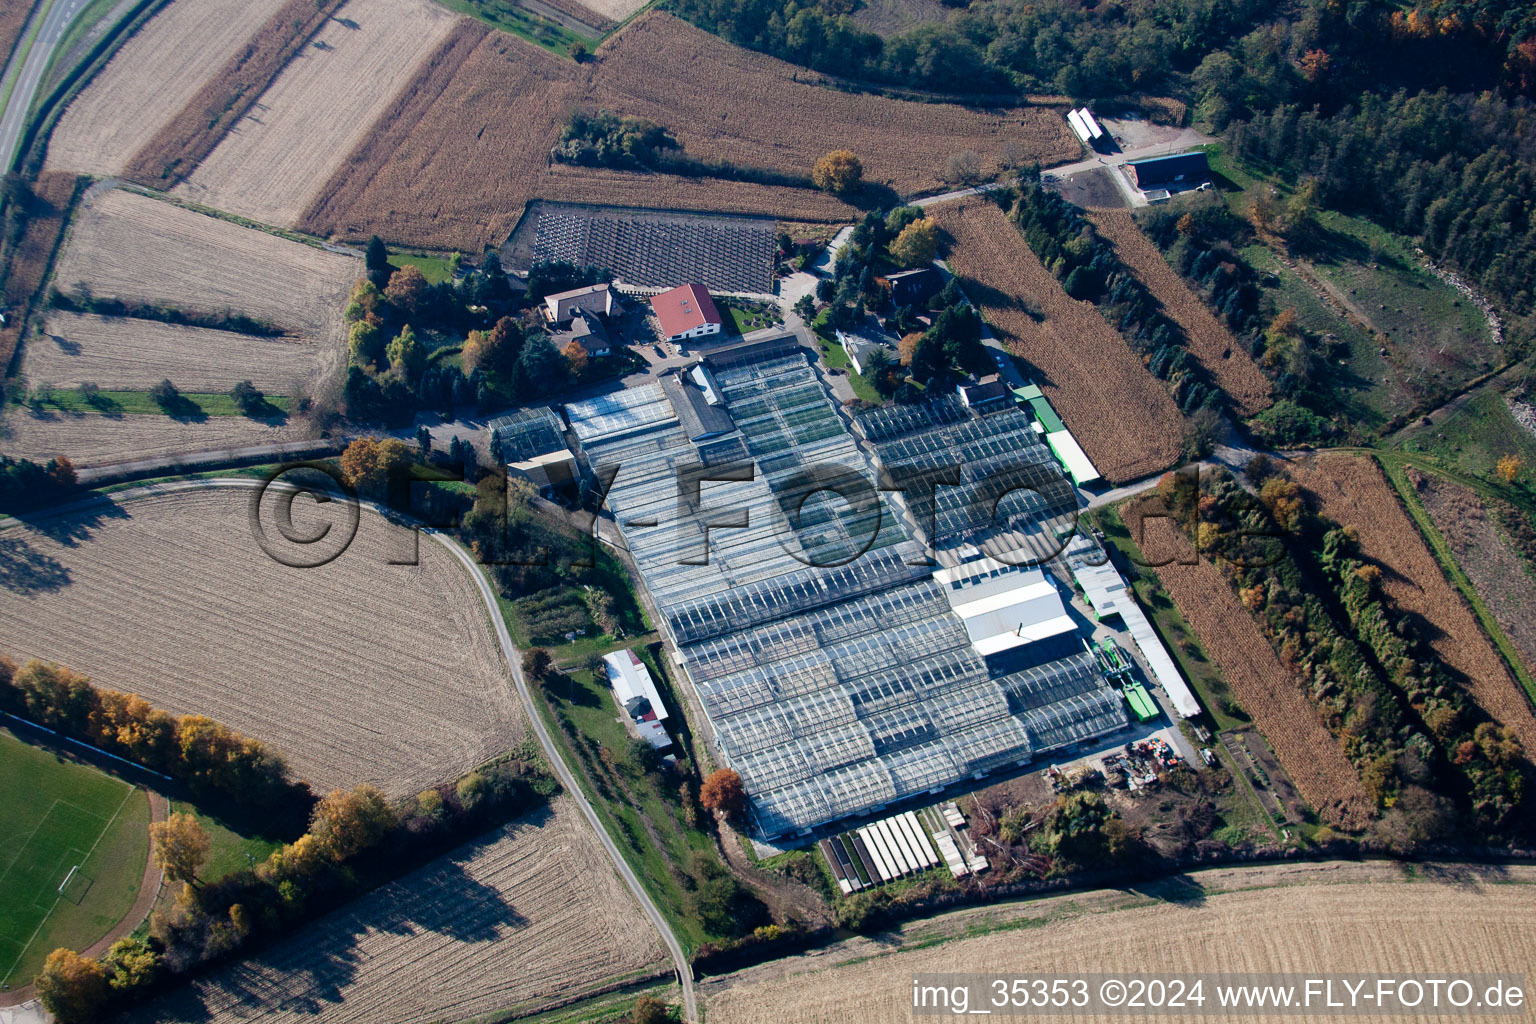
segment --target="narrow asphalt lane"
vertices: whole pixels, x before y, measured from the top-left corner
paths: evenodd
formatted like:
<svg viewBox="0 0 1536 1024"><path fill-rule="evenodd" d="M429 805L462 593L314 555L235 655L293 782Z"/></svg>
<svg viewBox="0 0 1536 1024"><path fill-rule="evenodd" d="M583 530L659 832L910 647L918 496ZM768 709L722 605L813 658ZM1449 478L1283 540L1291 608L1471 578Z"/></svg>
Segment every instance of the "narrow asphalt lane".
<svg viewBox="0 0 1536 1024"><path fill-rule="evenodd" d="M27 115L55 50L78 12L86 6L87 0L39 0L38 6L50 5L23 63L8 100L6 109L0 116L0 168L8 172L16 160L19 141L26 124ZM37 15L35 10L17 46L17 53L22 49ZM8 63L5 73L10 74L11 67Z"/></svg>
<svg viewBox="0 0 1536 1024"><path fill-rule="evenodd" d="M684 1022L696 1022L698 1018L691 968L684 952L670 926L644 888L602 824L554 742L537 708L522 669L519 653L507 630L494 594L473 559L454 541L433 530L422 530L452 554L468 572L479 590L533 727L545 752L561 783L575 800L602 843L616 869L635 896L666 944L673 959L682 990Z"/></svg>

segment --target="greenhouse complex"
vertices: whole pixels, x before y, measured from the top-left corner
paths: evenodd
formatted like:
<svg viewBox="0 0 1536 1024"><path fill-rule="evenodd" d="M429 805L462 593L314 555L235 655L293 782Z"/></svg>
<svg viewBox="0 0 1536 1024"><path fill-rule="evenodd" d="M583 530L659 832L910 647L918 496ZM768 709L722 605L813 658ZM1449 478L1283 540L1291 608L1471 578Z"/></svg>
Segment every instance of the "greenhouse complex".
<svg viewBox="0 0 1536 1024"><path fill-rule="evenodd" d="M719 752L745 781L755 826L764 838L806 832L835 819L864 813L1127 727L1123 702L1080 639L1054 582L1021 556L1051 557L1075 508L1075 494L1025 415L1013 407L979 417L951 398L860 413L852 431L802 354L709 367L565 408L588 470L617 469L607 499L663 621L659 622L706 713ZM877 455L871 462L854 431Z"/></svg>

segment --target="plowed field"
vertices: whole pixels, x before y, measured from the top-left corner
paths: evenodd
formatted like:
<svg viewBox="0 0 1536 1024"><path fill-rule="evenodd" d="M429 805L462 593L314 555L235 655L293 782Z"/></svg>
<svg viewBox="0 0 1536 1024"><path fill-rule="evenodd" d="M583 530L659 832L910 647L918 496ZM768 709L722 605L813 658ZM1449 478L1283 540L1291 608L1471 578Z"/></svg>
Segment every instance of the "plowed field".
<svg viewBox="0 0 1536 1024"><path fill-rule="evenodd" d="M367 781L399 795L457 775L519 742L524 734L522 712L473 583L437 542L422 539L419 566L389 565L409 554L409 534L364 511L354 543L330 564L308 569L281 566L257 545L250 517L251 485L155 495L0 531L0 614L9 654L66 663L104 687L133 692L172 712L205 714L276 747L300 776L321 790ZM293 503L294 530L306 535L327 522L342 536L341 506L300 498ZM268 537L278 537L276 494L270 492L263 507Z"/></svg>
<svg viewBox="0 0 1536 1024"><path fill-rule="evenodd" d="M76 98L60 120L49 142L46 166L109 176L121 174L135 155L148 143L264 24L282 5L282 0L185 0L167 5L123 45L110 62Z"/></svg>
<svg viewBox="0 0 1536 1024"><path fill-rule="evenodd" d="M1175 464L1182 452L1183 420L1171 397L1091 304L1068 297L999 208L987 201L945 203L929 210L951 238L948 262L1006 346L1036 369L1036 381L1099 471L1111 481L1121 482L1146 476Z"/></svg>
<svg viewBox="0 0 1536 1024"><path fill-rule="evenodd" d="M1154 496L1129 503L1122 510L1123 519L1149 563L1169 562L1153 570L1222 672L1237 699L1272 746L1303 798L1328 821L1356 829L1372 816L1372 805L1355 771L1319 717L1295 676L1286 668L1220 571L1205 555L1192 565L1192 549L1187 539L1170 520L1159 515L1162 505Z"/></svg>
<svg viewBox="0 0 1536 1024"><path fill-rule="evenodd" d="M340 1024L386 1021L402 1024L463 1020L514 1007L525 1013L573 998L610 980L664 970L667 960L634 898L624 889L575 806L560 798L552 809L514 823L364 897L256 957L223 970L131 1017L137 1021L229 1023L246 1020Z"/></svg>
<svg viewBox="0 0 1536 1024"><path fill-rule="evenodd" d="M1145 236L1128 210L1101 210L1093 212L1091 219L1101 234L1112 242L1120 258L1161 304L1166 314L1184 329L1190 353L1212 376L1244 416L1255 414L1271 404L1271 384L1243 348L1169 265L1155 245Z"/></svg>
<svg viewBox="0 0 1536 1024"><path fill-rule="evenodd" d="M1448 581L1377 464L1369 458L1344 454L1329 454L1294 461L1288 468L1293 478L1316 497L1323 515L1339 523L1357 527L1363 555L1382 566L1382 589L1398 607L1422 621L1426 638L1439 657L1467 680L1468 693L1486 713L1512 730L1528 751L1536 751L1536 721L1526 697L1479 626L1473 613Z"/></svg>

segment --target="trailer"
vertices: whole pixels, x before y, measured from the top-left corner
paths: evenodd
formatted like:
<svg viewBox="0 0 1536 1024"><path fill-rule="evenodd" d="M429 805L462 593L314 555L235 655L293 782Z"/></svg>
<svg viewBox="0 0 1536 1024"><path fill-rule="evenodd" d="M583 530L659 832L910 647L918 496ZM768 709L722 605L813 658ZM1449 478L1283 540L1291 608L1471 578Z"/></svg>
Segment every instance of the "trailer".
<svg viewBox="0 0 1536 1024"><path fill-rule="evenodd" d="M1139 721L1144 722L1153 720L1159 717L1160 713L1155 701L1141 684L1127 679L1122 692L1132 712Z"/></svg>

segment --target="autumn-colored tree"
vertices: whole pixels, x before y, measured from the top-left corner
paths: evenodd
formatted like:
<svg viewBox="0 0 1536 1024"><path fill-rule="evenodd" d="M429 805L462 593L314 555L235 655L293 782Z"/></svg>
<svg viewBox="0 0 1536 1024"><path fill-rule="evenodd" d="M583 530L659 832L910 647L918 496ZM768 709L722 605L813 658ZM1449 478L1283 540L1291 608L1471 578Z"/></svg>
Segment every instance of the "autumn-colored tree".
<svg viewBox="0 0 1536 1024"><path fill-rule="evenodd" d="M350 294L348 302L344 309L344 318L348 323L367 322L377 325L383 321L382 306L384 297L381 291L370 280L363 278L356 282Z"/></svg>
<svg viewBox="0 0 1536 1024"><path fill-rule="evenodd" d="M418 267L408 264L393 272L384 291L385 296L395 308L407 316L415 315L419 310L429 284Z"/></svg>
<svg viewBox="0 0 1536 1024"><path fill-rule="evenodd" d="M1524 465L1522 457L1512 454L1506 454L1498 459L1496 469L1499 478L1506 484L1513 484L1519 476Z"/></svg>
<svg viewBox="0 0 1536 1024"><path fill-rule="evenodd" d="M92 1024L100 1019L108 994L106 969L97 961L66 948L58 948L48 955L42 970L34 982L36 992L44 1008L52 1014L57 1024Z"/></svg>
<svg viewBox="0 0 1536 1024"><path fill-rule="evenodd" d="M377 843L395 824L395 815L384 795L375 787L364 784L349 790L334 790L321 799L314 812L310 831L327 856L339 863L351 858L361 851Z"/></svg>
<svg viewBox="0 0 1536 1024"><path fill-rule="evenodd" d="M856 188L862 180L863 170L861 161L851 150L842 149L828 152L816 161L812 173L812 180L817 188L836 194L844 194Z"/></svg>
<svg viewBox="0 0 1536 1024"><path fill-rule="evenodd" d="M667 1004L653 996L647 994L643 994L637 997L630 1015L631 1024L666 1024L672 1019Z"/></svg>
<svg viewBox="0 0 1536 1024"><path fill-rule="evenodd" d="M589 363L588 355L583 345L578 340L572 340L563 348L562 353L570 367L572 377L579 377L586 369Z"/></svg>
<svg viewBox="0 0 1536 1024"><path fill-rule="evenodd" d="M1325 51L1321 49L1311 49L1304 54L1299 63L1304 76L1308 82L1315 83L1325 76L1331 65L1331 56Z"/></svg>
<svg viewBox="0 0 1536 1024"><path fill-rule="evenodd" d="M198 883L197 873L202 867L211 849L211 840L195 816L185 813L173 813L165 821L151 824L149 830L152 843L152 852L155 862L170 880Z"/></svg>
<svg viewBox="0 0 1536 1024"><path fill-rule="evenodd" d="M375 437L365 437L352 441L340 458L340 468L346 481L361 493L376 497L383 496L391 480L408 472L413 460L409 446L403 441L392 438L381 440Z"/></svg>
<svg viewBox="0 0 1536 1024"><path fill-rule="evenodd" d="M1278 524L1286 530L1294 530L1298 527L1303 506L1300 494L1300 487L1293 481L1283 476L1272 476L1260 488L1260 497Z"/></svg>
<svg viewBox="0 0 1536 1024"><path fill-rule="evenodd" d="M909 366L918 345L924 336L922 331L914 331L904 336L900 339L897 350L899 361L904 366Z"/></svg>
<svg viewBox="0 0 1536 1024"><path fill-rule="evenodd" d="M31 659L15 672L12 685L19 693L26 717L45 726L78 734L88 733L91 717L98 705L97 694L88 677L63 666Z"/></svg>
<svg viewBox="0 0 1536 1024"><path fill-rule="evenodd" d="M460 352L460 361L463 372L467 375L472 373L483 366L490 352L489 339L489 333L481 330L470 330Z"/></svg>
<svg viewBox="0 0 1536 1024"><path fill-rule="evenodd" d="M909 268L925 265L933 260L938 248L938 226L931 218L923 217L908 224L890 244L889 250L892 260L902 267Z"/></svg>
<svg viewBox="0 0 1536 1024"><path fill-rule="evenodd" d="M711 773L703 782L699 797L700 803L707 809L729 815L736 814L744 807L746 796L742 780L738 773L730 769L721 768Z"/></svg>
<svg viewBox="0 0 1536 1024"><path fill-rule="evenodd" d="M73 487L77 482L77 474L72 462L66 457L61 455L49 461L48 466L48 473L59 487Z"/></svg>
<svg viewBox="0 0 1536 1024"><path fill-rule="evenodd" d="M380 326L365 320L361 320L352 324L349 330L348 344L351 361L359 365L372 366L377 364L385 343L385 336Z"/></svg>
<svg viewBox="0 0 1536 1024"><path fill-rule="evenodd" d="M1194 234L1197 229L1197 225L1191 213L1185 213L1177 221L1175 227L1179 235L1188 237Z"/></svg>

